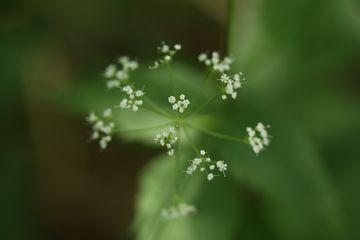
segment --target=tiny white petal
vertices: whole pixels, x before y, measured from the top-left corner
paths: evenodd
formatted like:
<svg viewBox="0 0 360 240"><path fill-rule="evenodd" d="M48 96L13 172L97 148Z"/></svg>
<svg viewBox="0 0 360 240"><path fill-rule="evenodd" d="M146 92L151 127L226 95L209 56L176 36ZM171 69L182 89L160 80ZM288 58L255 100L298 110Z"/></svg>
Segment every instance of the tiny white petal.
<svg viewBox="0 0 360 240"><path fill-rule="evenodd" d="M173 47L177 50L181 50L182 46L179 44L177 44Z"/></svg>
<svg viewBox="0 0 360 240"><path fill-rule="evenodd" d="M176 102L176 98L174 96L170 96L168 99L169 103L173 104L174 103Z"/></svg>
<svg viewBox="0 0 360 240"><path fill-rule="evenodd" d="M207 175L208 182L209 181L210 181L214 178L214 174L210 173Z"/></svg>

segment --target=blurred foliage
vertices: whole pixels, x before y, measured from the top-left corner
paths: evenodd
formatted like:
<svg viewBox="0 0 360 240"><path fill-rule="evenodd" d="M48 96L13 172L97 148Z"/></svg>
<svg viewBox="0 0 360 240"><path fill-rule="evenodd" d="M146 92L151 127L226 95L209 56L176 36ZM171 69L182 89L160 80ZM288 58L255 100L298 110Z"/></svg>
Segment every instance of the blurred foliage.
<svg viewBox="0 0 360 240"><path fill-rule="evenodd" d="M200 177L181 177L183 198L197 206L199 211L194 217L173 221L164 221L159 218L160 209L170 203L174 193L175 163L161 155L150 161L139 180L139 190L133 229L138 240L157 239L207 239L295 239L360 239L360 227L358 219L360 212L360 170L358 140L360 129L359 63L360 59L360 17L359 4L354 0L298 0L288 1L284 0L266 1L234 0L228 41L230 52L236 57L235 70L245 72L248 81L237 103L217 104L199 120L210 128L243 137L245 127L260 121L270 123L274 143L258 158L247 147L196 134L196 140L208 148L214 158L228 160L230 172L226 178L209 183ZM190 97L195 95L205 74L194 66L197 53L215 46L210 40L214 32L207 28L220 28L222 16L211 22L193 16L206 14L212 16L220 1L179 1L167 4L163 1L95 1L90 4L79 1L20 3L30 19L37 11L42 16L31 20L31 29L26 25L10 37L3 37L0 43L2 54L1 62L3 83L1 104L5 110L8 102L16 103L19 115L5 116L8 123L14 118L22 117L23 103L21 97L13 94L22 85L12 73L19 72L19 63L34 38L40 32L48 37L52 34L68 40L69 48L78 50L71 53L75 59L82 55L88 56L89 69L82 69L77 82L56 91L46 92L39 95L82 119L89 110L99 111L120 101L118 93L107 91L99 73L102 66L118 52L127 52L146 59L155 56L154 46L164 38L183 43L184 49L178 59L183 62L174 66L174 74ZM2 182L19 180L8 186L20 189L27 165L25 156L15 156L13 152L27 151L28 137L20 135L25 126L14 134L8 129L3 131L12 137L1 154L7 159L19 159L23 162L3 163ZM166 99L169 86L165 70L147 71L148 62L140 62L144 69L133 75L139 85L146 84L146 90L160 105L162 99ZM31 221L22 215L27 213L24 201L7 207L10 203L22 198L22 194L5 187L6 199L0 201L3 211L4 231L20 226L19 222ZM147 112L132 113L116 111L116 121L124 130L161 124L165 121ZM150 145L154 131L118 134L121 139ZM181 159L184 167L193 154L183 142ZM217 117L209 121L207 113L214 113ZM92 9L87 15L83 9L85 5ZM84 39L100 49L84 44ZM88 49L99 57L93 59ZM18 19L11 23L25 24ZM185 36L190 32L194 34L191 38ZM15 144L18 138L25 140ZM189 53L187 46L195 52ZM199 32L196 23L203 31ZM206 94L211 95L211 89Z"/></svg>
<svg viewBox="0 0 360 240"><path fill-rule="evenodd" d="M360 235L358 221L353 217L359 213L359 207L354 199L359 199L360 193L357 186L360 169L357 161L359 154L354 136L358 136L360 119L358 85L353 78L357 78L353 71L357 69L360 53L359 28L354 27L348 18L346 2L338 1L287 1L279 0L266 2L254 1L237 1L231 33L230 50L237 58L237 69L241 69L247 74L249 82L237 111L230 112L230 108L225 109L220 115L224 118L217 124L223 129L225 125L228 132L237 133L246 126L261 119L272 124L273 143L267 152L259 157L254 157L252 153L233 144L226 143L220 144L218 140L201 139L202 144L209 142L211 150L220 158L230 161L231 176L226 181L233 191L238 188L237 206L232 206L234 198L217 199L216 183L213 192L202 189L198 189L199 199L204 198L216 205L211 210L227 212L229 205L239 215L236 219L230 214L216 217L219 227L204 226L205 232L199 235L191 234L185 239L351 239L358 239ZM164 224L162 231L173 233L164 237L160 234L153 239L174 239L185 232L198 231L196 224L201 224L201 220L194 218L187 221L190 225L183 225L179 222ZM152 195L147 188L148 177L142 180L142 191L148 198ZM154 179L161 170L160 166L148 168ZM224 233L220 238L217 234L220 229L233 230L235 235ZM236 229L228 220L238 221ZM198 218L209 213L200 211ZM190 187L185 187L184 192L192 191ZM157 189L164 185L159 180ZM351 172L345 170L349 163ZM243 206L251 206L244 212ZM140 204L139 210L145 211ZM140 230L145 226L139 225Z"/></svg>
<svg viewBox="0 0 360 240"><path fill-rule="evenodd" d="M28 46L26 39L20 39L25 35L21 34L16 34L12 35L1 35L0 40L0 71L1 69L0 108L2 109L0 130L1 130L3 137L0 147L0 209L1 213L0 222L0 239L28 239L28 234L32 231L28 223L33 219L31 207L32 202L24 201L30 194L29 188L31 184L27 181L31 176L32 165L31 161L33 157L31 149L31 142L28 136L28 130L25 122L14 122L14 119L24 119L26 116L23 101L21 89L20 73L21 63Z"/></svg>

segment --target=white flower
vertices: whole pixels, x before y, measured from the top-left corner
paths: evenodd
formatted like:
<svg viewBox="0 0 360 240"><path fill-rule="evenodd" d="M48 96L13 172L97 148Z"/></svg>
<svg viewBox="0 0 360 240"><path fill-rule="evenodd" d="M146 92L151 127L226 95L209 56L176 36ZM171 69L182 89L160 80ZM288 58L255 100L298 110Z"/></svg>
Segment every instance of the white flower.
<svg viewBox="0 0 360 240"><path fill-rule="evenodd" d="M167 153L168 153L169 156L173 156L175 151L173 150L175 149L169 149Z"/></svg>
<svg viewBox="0 0 360 240"><path fill-rule="evenodd" d="M179 218L186 217L195 213L196 213L196 209L195 206L184 203L182 202L178 204L164 209L161 211L161 215L164 219L169 220L171 220Z"/></svg>
<svg viewBox="0 0 360 240"><path fill-rule="evenodd" d="M255 129L259 132L262 139L263 144L266 146L268 146L270 143L270 141L268 133L266 129L267 128L271 127L269 126L265 126L260 122L259 122L256 127Z"/></svg>
<svg viewBox="0 0 360 240"><path fill-rule="evenodd" d="M207 176L207 180L210 181L214 178L214 174L213 173L209 173Z"/></svg>
<svg viewBox="0 0 360 240"><path fill-rule="evenodd" d="M182 46L179 44L175 44L174 46L175 50L181 50Z"/></svg>
<svg viewBox="0 0 360 240"><path fill-rule="evenodd" d="M161 49L161 50L163 53L167 53L170 49L168 45L163 44L163 45Z"/></svg>
<svg viewBox="0 0 360 240"><path fill-rule="evenodd" d="M225 175L225 171L227 171L227 165L228 164L224 163L224 161L218 161L217 160L216 165L219 171L223 173L224 177Z"/></svg>
<svg viewBox="0 0 360 240"><path fill-rule="evenodd" d="M112 116L112 110L113 109L109 108L105 110L104 109L103 116L104 118L108 118Z"/></svg>
<svg viewBox="0 0 360 240"><path fill-rule="evenodd" d="M194 165L199 165L202 161L202 159L200 158L195 158L195 160L194 158L192 162L193 164Z"/></svg>
<svg viewBox="0 0 360 240"><path fill-rule="evenodd" d="M106 85L108 89L117 88L121 87L121 82L125 81L125 80L129 79L129 73L137 69L139 64L135 61L129 60L131 59L127 56L121 56L123 57L119 57L117 64L113 63L111 64L105 69L104 76L108 79Z"/></svg>
<svg viewBox="0 0 360 240"><path fill-rule="evenodd" d="M227 164L224 163L224 161L217 161L216 164L217 168L218 166L219 171L223 172L227 170Z"/></svg>
<svg viewBox="0 0 360 240"><path fill-rule="evenodd" d="M140 105L141 106L143 103L143 101L139 98L144 95L144 92L141 90L136 90L131 87L133 86L127 85L121 89L127 96L123 98L118 106L119 107L123 109L130 109L134 111L138 111Z"/></svg>
<svg viewBox="0 0 360 240"><path fill-rule="evenodd" d="M123 71L128 73L129 71L133 71L137 69L138 67L138 63L137 61L129 60L131 59L127 56L122 56L120 57L119 57L118 61L121 66L122 64L123 70Z"/></svg>
<svg viewBox="0 0 360 240"><path fill-rule="evenodd" d="M93 123L98 120L98 116L93 112L92 111L86 119L88 122Z"/></svg>
<svg viewBox="0 0 360 240"><path fill-rule="evenodd" d="M111 140L111 136L106 136L102 137L99 143L100 147L102 150L106 149L106 148L108 144Z"/></svg>
<svg viewBox="0 0 360 240"><path fill-rule="evenodd" d="M192 175L195 170L197 169L197 165L191 164L193 165L191 165L187 168L186 172L188 175Z"/></svg>
<svg viewBox="0 0 360 240"><path fill-rule="evenodd" d="M172 104L172 108L173 110L177 110L178 112L183 113L188 106L189 106L190 102L185 96L186 95L182 94L179 96L179 100L177 100L174 96L170 96L168 99L169 103Z"/></svg>
<svg viewBox="0 0 360 240"><path fill-rule="evenodd" d="M116 76L117 79L121 81L122 80L128 79L129 77L128 73L126 73L128 72L124 70L120 70L118 71L117 71L115 76Z"/></svg>
<svg viewBox="0 0 360 240"><path fill-rule="evenodd" d="M94 140L98 139L100 136L99 132L97 131L93 131L92 136L91 134L91 139Z"/></svg>
<svg viewBox="0 0 360 240"><path fill-rule="evenodd" d="M160 59L156 60L153 65L148 68L151 69L156 69L160 66L171 61L174 55L182 48L180 44L175 44L173 47L173 48L163 42L162 42L160 46L158 47L157 48L161 55Z"/></svg>
<svg viewBox="0 0 360 240"><path fill-rule="evenodd" d="M110 64L106 69L104 75L106 78L110 78L114 77L117 68L115 64Z"/></svg>
<svg viewBox="0 0 360 240"><path fill-rule="evenodd" d="M170 96L168 99L168 100L170 104L174 104L176 102L176 98L174 96Z"/></svg>
<svg viewBox="0 0 360 240"><path fill-rule="evenodd" d="M271 127L269 126L265 126L260 122L256 125L255 129L248 127L246 129L248 133L248 138L250 145L251 143L252 148L256 155L257 155L262 151L270 144L270 136L268 135L267 128Z"/></svg>
<svg viewBox="0 0 360 240"><path fill-rule="evenodd" d="M204 62L207 58L207 54L205 53L201 53L198 57L199 62Z"/></svg>
<svg viewBox="0 0 360 240"><path fill-rule="evenodd" d="M187 175L193 175L196 171L198 168L200 172L205 172L208 180L210 181L216 176L218 176L218 174L214 174L214 172L222 172L225 177L225 173L227 170L227 164L223 161L214 161L210 158L205 150L200 150L199 153L199 157L195 158L192 160L190 160L191 164L187 167L186 171L185 171Z"/></svg>
<svg viewBox="0 0 360 240"><path fill-rule="evenodd" d="M113 80L108 80L106 83L106 87L109 89L116 88L120 87L121 84L119 80L117 79L111 79Z"/></svg>
<svg viewBox="0 0 360 240"><path fill-rule="evenodd" d="M165 147L169 156L173 156L175 151L174 150L174 146L176 143L178 139L176 130L174 127L170 127L169 129L161 133L156 135L154 139L155 143L159 143L160 145Z"/></svg>
<svg viewBox="0 0 360 240"><path fill-rule="evenodd" d="M227 97L226 95L228 95L234 99L236 99L238 93L237 92L238 89L241 88L245 79L242 72L238 73L240 74L236 74L232 76L232 77L226 74L222 74L220 78L221 79L217 79L224 84L224 92L226 92L222 95L222 99L224 100L228 98Z"/></svg>
<svg viewBox="0 0 360 240"><path fill-rule="evenodd" d="M115 127L115 123L111 121L105 120L110 118L111 116L112 110L110 109L105 109L107 110L103 111L102 118L96 115L95 113L91 112L87 118L86 117L87 120L92 126L91 140L95 140L99 139L99 144L101 149L104 150L112 139L111 136L113 133Z"/></svg>
<svg viewBox="0 0 360 240"><path fill-rule="evenodd" d="M221 60L218 52L212 52L211 57L209 56L205 53L201 53L198 57L199 62L203 62L205 65L210 67L215 71L222 73L223 73L230 70L231 64L232 64L234 60L232 58L228 57L223 57L225 58Z"/></svg>

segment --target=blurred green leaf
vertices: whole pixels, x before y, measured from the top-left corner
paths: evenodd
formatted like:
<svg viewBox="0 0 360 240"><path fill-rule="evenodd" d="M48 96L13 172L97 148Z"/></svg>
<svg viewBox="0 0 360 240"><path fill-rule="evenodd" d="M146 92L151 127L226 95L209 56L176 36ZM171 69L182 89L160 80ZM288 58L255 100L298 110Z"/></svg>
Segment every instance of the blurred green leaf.
<svg viewBox="0 0 360 240"><path fill-rule="evenodd" d="M142 240L155 239L160 240L165 239L188 239L201 240L234 239L236 233L237 223L237 215L239 199L232 185L225 181L220 180L208 183L203 176L186 177L182 176L182 196L186 202L193 204L197 207L198 211L195 215L186 218L169 221L162 219L160 215L161 209L169 205L174 195L175 177L179 175L179 170L175 166L175 161L166 157L153 160L145 170L140 180L140 187L137 206L137 213L134 226L137 234L137 239ZM182 166L185 170L187 152L182 150L181 155Z"/></svg>
<svg viewBox="0 0 360 240"><path fill-rule="evenodd" d="M339 210L339 203L335 190L319 156L309 138L302 131L300 126L291 124L282 117L279 122L274 118L267 117L272 126L271 133L274 137L269 149L257 157L250 149L242 148L233 144L221 144L217 143L212 146L219 153L220 157L229 161L231 174L239 183L244 185L258 196L261 210L266 217L267 224L276 234L270 239L343 239L342 215ZM229 132L235 132L237 128L228 129Z"/></svg>
<svg viewBox="0 0 360 240"><path fill-rule="evenodd" d="M357 239L360 234L356 218L359 208L355 202L360 198L357 183L358 155L356 140L360 127L358 84L351 81L359 75L354 64L360 56L358 18L358 11L352 1L320 0L321 1L299 0L293 1L277 0L272 2L236 1L235 19L230 48L236 59L236 68L246 72L248 79L247 91L243 96L242 115L235 118L249 123L267 119L273 127L271 131L274 137L272 146L258 159L239 151L238 156L239 161L235 162L237 179L247 184L250 189L265 198L263 210L269 220L270 228L274 228L283 239ZM264 114L243 111L246 104L260 109ZM235 131L235 123L229 120L224 126L229 126L228 132ZM226 156L230 159L232 150L227 148Z"/></svg>
<svg viewBox="0 0 360 240"><path fill-rule="evenodd" d="M90 111L101 112L106 108L118 105L122 97L122 93L117 90L106 90L105 83L97 77L93 79L76 85L68 89L62 89L55 96L51 96L55 102L69 111L84 117ZM129 110L114 109L114 120L119 128L118 136L126 140L136 140L145 143L149 143L153 142L153 136L161 129L163 129L167 126L146 130L148 131L130 131L133 130L150 128L154 126L160 126L173 121L143 109L137 112L133 112ZM138 88L144 87L145 95L152 100L169 114L173 114L167 100L172 91L172 86L169 77L168 69L164 66L155 70L140 70L131 76L134 83ZM174 77L181 92L186 94L191 99L196 99L199 93L198 89L206 75L202 74L186 65L180 64L175 64L172 69ZM203 93L206 95L215 94L212 88ZM204 97L200 95L200 100Z"/></svg>

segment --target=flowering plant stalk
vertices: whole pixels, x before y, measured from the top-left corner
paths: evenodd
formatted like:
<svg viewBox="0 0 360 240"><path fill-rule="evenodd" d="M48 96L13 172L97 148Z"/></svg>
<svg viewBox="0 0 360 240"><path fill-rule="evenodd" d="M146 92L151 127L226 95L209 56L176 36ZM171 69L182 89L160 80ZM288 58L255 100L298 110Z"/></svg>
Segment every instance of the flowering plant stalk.
<svg viewBox="0 0 360 240"><path fill-rule="evenodd" d="M201 53L197 60L207 68L208 73L197 96L189 98L188 94L178 87L177 80L174 76L171 64L175 56L183 47L179 44L172 46L162 43L158 48L161 57L149 68L152 72L161 67L167 68L172 91L164 101L168 103L168 110L160 106L146 92L144 86L136 86L134 81L130 77L132 72L139 67L138 63L126 56L120 57L117 62L109 65L104 72L107 89L119 91L122 95L118 105L104 110L101 115L91 112L87 118L92 128L91 139L99 141L100 149L105 150L112 139L114 132L119 131L126 131L126 129L118 129L112 118L112 110L131 111L148 111L167 120L165 124L150 127L149 129L159 129L159 133L154 136L154 142L165 150L170 159L174 159L178 172L191 176L195 174L203 174L206 180L210 182L221 176L225 177L228 170L228 165L225 161L213 157L210 152L199 147L192 137L189 131L197 131L203 134L226 141L235 141L251 147L256 155L263 151L270 143L270 137L267 130L269 126L258 122L254 128L246 127L244 136L232 136L215 131L189 121L191 116L200 112L216 100L225 101L233 101L237 99L246 80L242 72L230 74L231 66L235 59L228 56L221 58L219 52ZM161 216L166 219L173 219L190 215L196 212L196 207L181 200L181 188L177 187L172 206L162 208ZM182 141L187 143L192 149L194 154L186 169L180 169L180 158L179 145ZM202 102L199 98L206 85L211 83L216 84L218 91L215 95ZM140 131L145 131L148 129L134 129Z"/></svg>

